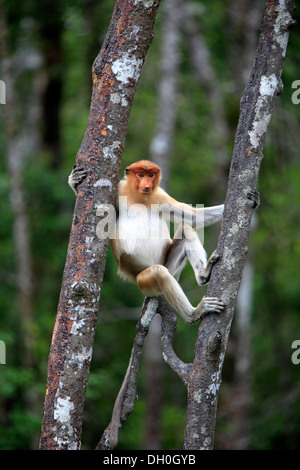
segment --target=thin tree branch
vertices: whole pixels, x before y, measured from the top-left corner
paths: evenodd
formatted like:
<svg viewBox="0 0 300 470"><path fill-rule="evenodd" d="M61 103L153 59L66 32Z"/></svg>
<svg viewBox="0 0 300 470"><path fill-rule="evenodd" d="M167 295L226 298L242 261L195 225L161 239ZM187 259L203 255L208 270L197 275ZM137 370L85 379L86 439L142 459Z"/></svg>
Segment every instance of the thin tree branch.
<svg viewBox="0 0 300 470"><path fill-rule="evenodd" d="M164 297L160 297L158 309L158 313L162 316L162 322L161 341L163 353L163 357L165 361L170 367L180 378L186 386L187 386L192 368L192 364L184 363L177 355L174 350L173 345L174 336L176 331L177 325L177 315L175 311L168 303Z"/></svg>
<svg viewBox="0 0 300 470"><path fill-rule="evenodd" d="M121 387L114 405L111 421L105 430L95 450L111 450L115 448L118 442L118 437L119 429L123 423L133 411L137 397L137 376L144 342L147 335L151 321L156 313L162 315L162 332L161 339L164 359L168 364L187 386L189 375L192 369L192 364L187 364L180 360L176 354L173 347L173 340L177 325L177 315L173 308L169 305L163 296L152 298L146 298L143 305L142 314L136 328L136 334L127 370Z"/></svg>
<svg viewBox="0 0 300 470"><path fill-rule="evenodd" d="M114 405L111 421L110 423L104 432L95 450L107 450L114 449L118 442L118 437L119 429L122 424L133 411L137 397L137 377L142 351L149 327L152 320L157 311L158 305L158 298L146 298L143 305L142 314L136 328L136 334L129 363L126 374Z"/></svg>

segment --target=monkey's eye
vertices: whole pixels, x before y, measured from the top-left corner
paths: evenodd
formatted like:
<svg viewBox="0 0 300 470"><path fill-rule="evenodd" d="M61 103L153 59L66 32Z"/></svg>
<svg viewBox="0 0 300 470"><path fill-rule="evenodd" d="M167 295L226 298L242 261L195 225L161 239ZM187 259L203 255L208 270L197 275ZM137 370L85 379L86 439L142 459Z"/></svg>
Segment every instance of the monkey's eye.
<svg viewBox="0 0 300 470"><path fill-rule="evenodd" d="M153 178L155 176L153 175L155 174L152 173L148 174L149 179L150 178Z"/></svg>
<svg viewBox="0 0 300 470"><path fill-rule="evenodd" d="M144 174L143 173L139 173L138 177L139 176L141 178L145 177L144 176Z"/></svg>

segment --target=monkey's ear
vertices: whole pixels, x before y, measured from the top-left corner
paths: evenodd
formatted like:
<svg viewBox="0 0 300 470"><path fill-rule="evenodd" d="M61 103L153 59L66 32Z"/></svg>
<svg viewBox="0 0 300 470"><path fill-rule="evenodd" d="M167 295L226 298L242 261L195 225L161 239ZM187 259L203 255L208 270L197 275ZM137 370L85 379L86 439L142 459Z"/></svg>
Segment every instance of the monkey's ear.
<svg viewBox="0 0 300 470"><path fill-rule="evenodd" d="M131 170L128 168L126 168L125 172L126 176L129 172Z"/></svg>

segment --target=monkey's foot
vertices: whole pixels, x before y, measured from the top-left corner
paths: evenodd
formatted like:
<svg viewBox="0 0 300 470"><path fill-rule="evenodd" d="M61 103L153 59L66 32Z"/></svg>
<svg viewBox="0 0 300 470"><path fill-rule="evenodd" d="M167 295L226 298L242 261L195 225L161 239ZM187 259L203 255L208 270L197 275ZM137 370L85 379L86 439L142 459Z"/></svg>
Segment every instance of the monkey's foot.
<svg viewBox="0 0 300 470"><path fill-rule="evenodd" d="M254 189L247 194L247 198L252 202L252 206L254 210L255 209L259 206L260 202L260 193Z"/></svg>
<svg viewBox="0 0 300 470"><path fill-rule="evenodd" d="M76 163L73 167L72 171L68 179L68 183L77 195L77 189L79 185L80 184L81 184L86 177L87 176L87 172L85 171L83 167L78 167L77 168Z"/></svg>
<svg viewBox="0 0 300 470"><path fill-rule="evenodd" d="M218 251L216 249L211 255L208 262L212 264L216 264L214 263L216 262L220 259L220 255L216 252Z"/></svg>
<svg viewBox="0 0 300 470"><path fill-rule="evenodd" d="M201 301L197 307L196 308L193 314L193 321L201 320L202 318L208 314L213 313L220 313L225 309L225 305L222 300L219 299L215 297L203 297Z"/></svg>
<svg viewBox="0 0 300 470"><path fill-rule="evenodd" d="M210 257L207 263L206 269L205 270L205 274L203 274L199 276L199 281L197 278L198 285L200 286L204 285L208 283L211 275L211 271L214 264L220 259L220 255L218 254L216 250L215 250Z"/></svg>

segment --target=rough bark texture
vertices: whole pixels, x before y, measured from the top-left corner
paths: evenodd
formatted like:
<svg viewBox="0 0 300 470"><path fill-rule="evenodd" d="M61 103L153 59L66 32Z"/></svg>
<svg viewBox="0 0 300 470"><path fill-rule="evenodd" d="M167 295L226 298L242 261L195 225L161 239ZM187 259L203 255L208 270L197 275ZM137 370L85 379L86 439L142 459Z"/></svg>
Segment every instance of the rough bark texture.
<svg viewBox="0 0 300 470"><path fill-rule="evenodd" d="M210 314L201 322L195 348L193 368L188 385L188 405L186 430L184 448L192 450L197 449L211 449L213 445L218 393L221 381L221 374L226 347L246 255L253 206L247 195L256 189L259 171L262 162L264 140L273 109L276 96L282 89L280 76L282 71L289 34L289 27L294 23L291 18L295 1L269 0L266 5L258 48L250 79L241 99L241 108L228 184L223 222L217 250L222 258L213 269L207 295L221 298L227 306L226 311L219 316Z"/></svg>
<svg viewBox="0 0 300 470"><path fill-rule="evenodd" d="M227 346L226 359L233 367L234 373L226 378L226 383L222 390L221 399L218 404L218 416L221 423L225 421L231 425L231 431L229 434L226 426L220 425L216 431L215 440L215 446L220 449L229 450L243 450L248 449L250 441L251 425L252 381L251 343L250 339L253 285L253 275L255 267L250 253L248 253L241 280L235 313L235 318ZM227 15L228 19L226 32L228 43L229 60L231 65L231 82L237 96L242 92L248 81L253 63L254 54L256 50L261 18L264 10L264 4L259 0L230 0ZM254 212L251 223L251 233L259 222L258 214ZM228 171L226 176L223 180L225 184Z"/></svg>
<svg viewBox="0 0 300 470"><path fill-rule="evenodd" d="M75 208L56 321L53 334L48 367L48 374L40 449L80 449L84 399L92 352L102 282L109 240L99 240L96 235L96 226L100 219L99 213L104 215L106 205L115 203L119 178L121 159L131 107L143 63L153 35L153 27L159 0L117 0L108 32L102 48L93 65L93 89L89 117L86 132L76 160L77 166L83 166L88 173L86 180L80 187Z"/></svg>

